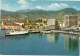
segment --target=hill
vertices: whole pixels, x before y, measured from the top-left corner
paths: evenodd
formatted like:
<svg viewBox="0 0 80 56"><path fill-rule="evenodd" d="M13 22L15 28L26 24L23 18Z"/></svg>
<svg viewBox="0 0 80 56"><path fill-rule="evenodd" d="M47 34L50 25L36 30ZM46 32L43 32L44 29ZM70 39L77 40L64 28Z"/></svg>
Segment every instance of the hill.
<svg viewBox="0 0 80 56"><path fill-rule="evenodd" d="M1 10L1 16L6 15L14 13L10 11Z"/></svg>
<svg viewBox="0 0 80 56"><path fill-rule="evenodd" d="M10 18L21 19L30 19L28 20L33 19L47 19L54 18L52 19L57 18L55 19L63 20L64 18L64 16L65 14L74 13L78 14L80 20L80 11L78 11L72 8L67 8L57 11L48 11L35 9L31 10L31 9L24 10L20 10L15 12L12 12L1 10L1 15L2 17L0 18L8 18L8 15Z"/></svg>

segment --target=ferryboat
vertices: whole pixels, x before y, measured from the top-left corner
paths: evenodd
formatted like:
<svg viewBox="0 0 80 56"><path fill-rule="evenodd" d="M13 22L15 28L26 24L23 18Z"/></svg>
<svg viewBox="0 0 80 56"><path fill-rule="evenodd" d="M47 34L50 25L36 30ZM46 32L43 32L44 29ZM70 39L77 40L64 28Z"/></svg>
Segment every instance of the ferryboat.
<svg viewBox="0 0 80 56"><path fill-rule="evenodd" d="M20 29L22 30L16 30L6 31L8 32L4 35L8 36L17 35L25 34L28 34L28 30Z"/></svg>

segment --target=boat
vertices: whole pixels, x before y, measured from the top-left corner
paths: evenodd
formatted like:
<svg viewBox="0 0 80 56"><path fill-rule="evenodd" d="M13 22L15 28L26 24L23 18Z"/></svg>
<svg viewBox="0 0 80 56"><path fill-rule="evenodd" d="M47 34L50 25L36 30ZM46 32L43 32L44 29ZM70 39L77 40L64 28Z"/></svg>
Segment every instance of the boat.
<svg viewBox="0 0 80 56"><path fill-rule="evenodd" d="M39 33L39 30L31 29L30 28L29 33Z"/></svg>
<svg viewBox="0 0 80 56"><path fill-rule="evenodd" d="M11 31L7 31L6 36L16 35L27 34L28 34L28 30L9 30Z"/></svg>
<svg viewBox="0 0 80 56"><path fill-rule="evenodd" d="M49 30L45 30L45 31L42 32L46 34L52 33L53 32Z"/></svg>

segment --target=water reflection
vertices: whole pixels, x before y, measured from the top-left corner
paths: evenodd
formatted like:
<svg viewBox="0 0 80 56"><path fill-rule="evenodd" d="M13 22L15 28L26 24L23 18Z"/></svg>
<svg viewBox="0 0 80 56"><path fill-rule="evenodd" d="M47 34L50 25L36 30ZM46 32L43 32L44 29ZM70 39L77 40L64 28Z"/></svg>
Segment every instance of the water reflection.
<svg viewBox="0 0 80 56"><path fill-rule="evenodd" d="M79 35L79 39L80 41L80 37Z"/></svg>
<svg viewBox="0 0 80 56"><path fill-rule="evenodd" d="M59 33L53 33L51 34L47 34L47 41L50 42L57 42L58 40Z"/></svg>
<svg viewBox="0 0 80 56"><path fill-rule="evenodd" d="M43 34L42 33L38 33L40 39L42 39Z"/></svg>
<svg viewBox="0 0 80 56"><path fill-rule="evenodd" d="M15 40L21 40L25 39L30 35L28 34L24 35L20 35L10 36L5 36L6 39Z"/></svg>
<svg viewBox="0 0 80 56"><path fill-rule="evenodd" d="M5 36L6 30L0 30L0 39L5 39Z"/></svg>
<svg viewBox="0 0 80 56"><path fill-rule="evenodd" d="M67 50L76 50L74 49L78 48L78 42L79 36L77 35L63 34L64 40L64 48Z"/></svg>

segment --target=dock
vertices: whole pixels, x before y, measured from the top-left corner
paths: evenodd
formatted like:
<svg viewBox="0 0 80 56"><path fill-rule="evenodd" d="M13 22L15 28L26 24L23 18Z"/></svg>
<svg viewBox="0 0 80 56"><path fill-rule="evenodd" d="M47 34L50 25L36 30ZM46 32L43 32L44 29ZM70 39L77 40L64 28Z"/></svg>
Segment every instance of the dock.
<svg viewBox="0 0 80 56"><path fill-rule="evenodd" d="M80 32L69 31L57 30L49 30L53 32L50 33L60 33L69 34L73 34L80 35ZM42 33L44 31L39 31Z"/></svg>
<svg viewBox="0 0 80 56"><path fill-rule="evenodd" d="M39 33L40 32L39 29L29 29L29 33Z"/></svg>

